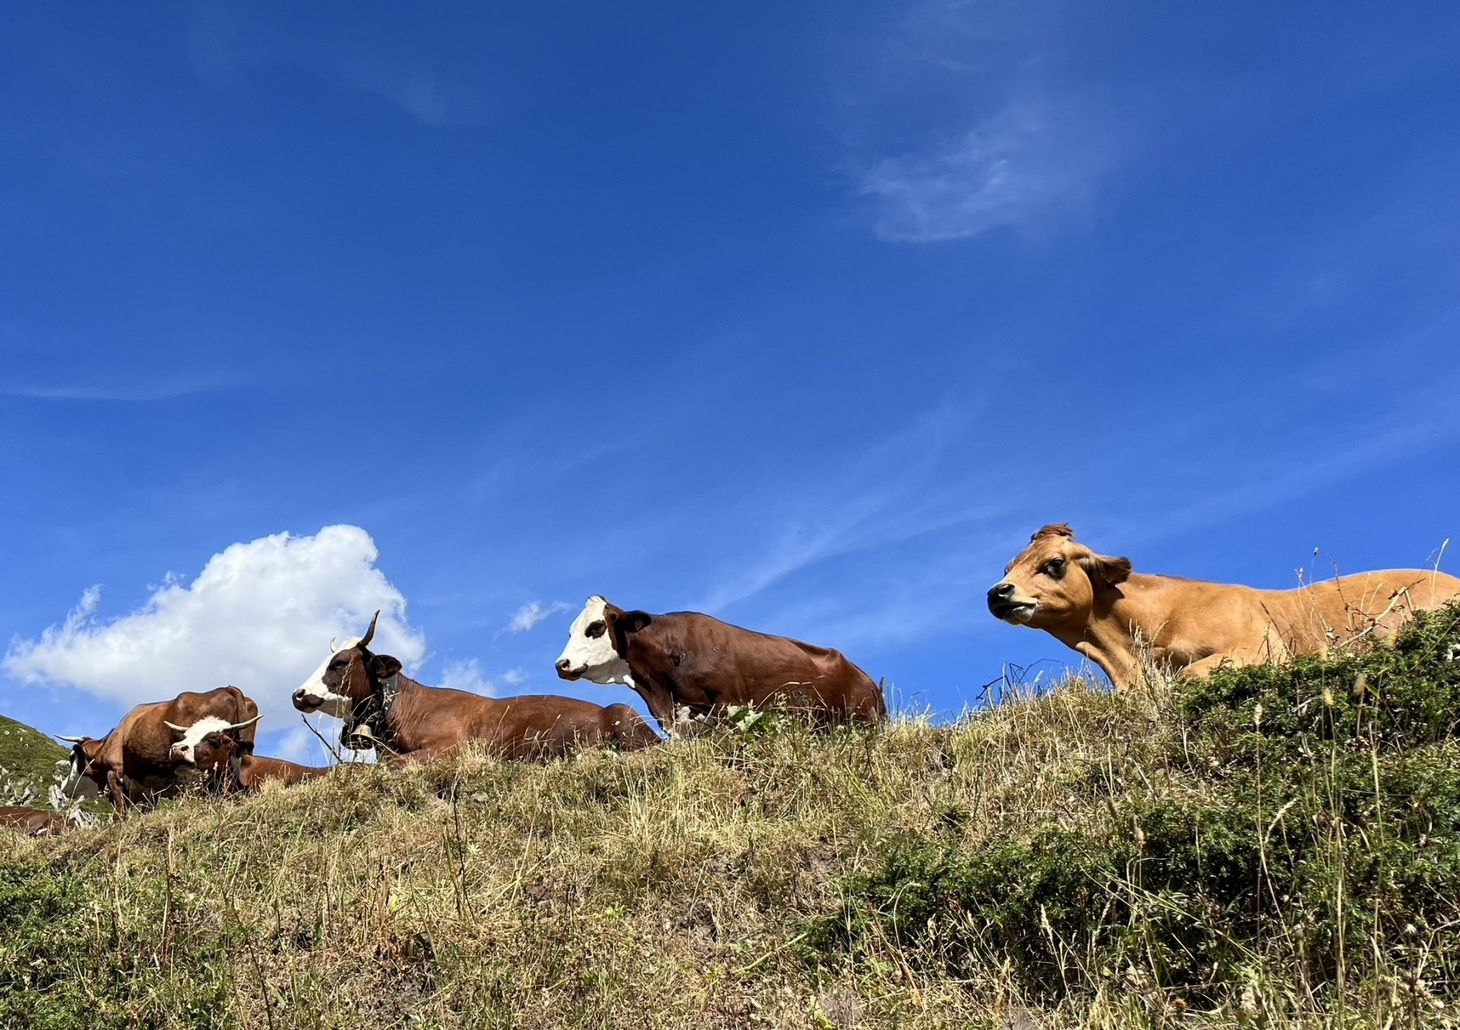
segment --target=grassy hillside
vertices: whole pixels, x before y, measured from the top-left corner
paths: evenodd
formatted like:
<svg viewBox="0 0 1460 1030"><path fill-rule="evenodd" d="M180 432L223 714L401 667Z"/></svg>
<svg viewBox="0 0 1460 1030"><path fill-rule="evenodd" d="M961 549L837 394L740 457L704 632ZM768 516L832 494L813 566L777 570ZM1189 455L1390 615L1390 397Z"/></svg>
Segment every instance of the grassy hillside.
<svg viewBox="0 0 1460 1030"><path fill-rule="evenodd" d="M65 760L67 752L51 738L37 730L4 716L0 716L0 767L12 790L33 792L40 807L48 807L46 796L49 786L57 781L58 775L56 763ZM0 791L4 791L6 783L0 781Z"/></svg>
<svg viewBox="0 0 1460 1030"><path fill-rule="evenodd" d="M885 732L704 738L625 757L597 754L549 767L511 767L473 756L405 773L351 766L326 780L232 804L184 801L126 824L47 841L0 840L0 1026L179 1027L879 1027L1213 1025L1435 1026L1460 1005L1460 660L1460 611L1429 617L1394 650L1359 659L1224 674L1206 683L1115 697L1075 683L944 728L904 723Z"/></svg>

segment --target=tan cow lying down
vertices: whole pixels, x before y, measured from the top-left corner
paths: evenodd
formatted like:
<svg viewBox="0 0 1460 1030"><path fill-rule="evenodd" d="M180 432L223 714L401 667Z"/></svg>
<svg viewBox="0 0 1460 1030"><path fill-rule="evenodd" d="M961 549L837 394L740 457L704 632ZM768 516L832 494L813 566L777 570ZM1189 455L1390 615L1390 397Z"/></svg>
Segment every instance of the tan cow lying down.
<svg viewBox="0 0 1460 1030"><path fill-rule="evenodd" d="M105 738L60 737L72 746L70 770L62 790L70 797L104 790L119 814L125 817L131 804L151 802L177 793L185 781L179 775L196 775L190 766L195 745L208 732L226 732L252 745L259 714L256 704L236 687L228 686L205 692L183 692L172 700L140 705L131 710Z"/></svg>
<svg viewBox="0 0 1460 1030"><path fill-rule="evenodd" d="M294 708L305 713L321 711L345 721L340 742L351 749L378 746L386 755L395 754L410 762L432 758L472 741L482 744L492 755L511 760L545 760L596 747L635 750L653 745L660 739L630 706L618 704L607 707L559 696L523 696L495 699L460 690L427 687L403 675L401 663L392 656L374 654L368 649L377 621L373 619L364 637L335 652L293 695Z"/></svg>
<svg viewBox="0 0 1460 1030"><path fill-rule="evenodd" d="M1226 661L1241 665L1283 661L1295 655L1323 655L1344 644L1390 640L1413 612L1435 609L1460 597L1460 580L1431 570L1398 570L1356 574L1287 591L1276 591L1133 573L1129 559L1100 556L1076 541L1068 524L1043 526L1005 570L1004 578L987 592L991 614L1009 623L1043 629L1097 664L1118 688L1131 687L1139 678L1142 647L1157 665L1177 674L1204 676Z"/></svg>

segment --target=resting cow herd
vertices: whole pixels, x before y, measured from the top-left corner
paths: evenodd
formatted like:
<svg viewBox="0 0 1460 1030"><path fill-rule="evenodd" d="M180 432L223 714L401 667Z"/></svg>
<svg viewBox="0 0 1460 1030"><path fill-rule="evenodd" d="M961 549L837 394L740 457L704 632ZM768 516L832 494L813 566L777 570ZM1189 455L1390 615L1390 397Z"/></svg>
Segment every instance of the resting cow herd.
<svg viewBox="0 0 1460 1030"><path fill-rule="evenodd" d="M1277 662L1360 643L1389 641L1410 615L1460 599L1460 580L1429 569L1361 573L1281 592L1137 573L1127 558L1100 555L1077 541L1067 524L1040 528L987 593L988 609L998 620L1045 631L1101 668L1117 690L1134 686L1147 667L1178 676L1204 676L1221 665ZM887 718L883 692L871 677L836 650L742 629L700 613L624 610L595 595L570 625L569 640L554 666L561 679L627 687L639 696L661 729L672 735L738 707L794 713L819 725L879 723ZM347 749L373 749L389 763L423 762L470 742L505 760L544 761L594 747L631 751L656 745L661 738L631 707L543 695L499 699L424 685L405 675L397 658L371 651L379 612L362 635L335 649L292 695L299 713L321 712L341 721L340 744ZM70 769L62 791L73 797L104 792L119 815L195 785L220 797L321 776L331 771L253 754L259 708L240 689L230 686L136 707L105 738L60 738L71 744ZM0 807L0 824L35 836L60 832L67 824L52 812Z"/></svg>

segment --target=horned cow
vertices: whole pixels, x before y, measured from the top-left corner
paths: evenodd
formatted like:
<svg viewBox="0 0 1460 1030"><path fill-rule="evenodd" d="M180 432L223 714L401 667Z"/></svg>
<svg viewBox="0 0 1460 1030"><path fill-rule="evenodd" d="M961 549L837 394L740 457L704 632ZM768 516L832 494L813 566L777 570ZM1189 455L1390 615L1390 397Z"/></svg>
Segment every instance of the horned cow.
<svg viewBox="0 0 1460 1030"><path fill-rule="evenodd" d="M867 674L835 650L743 629L693 611L651 615L643 611L625 611L594 595L571 625L568 643L555 665L561 679L626 685L640 695L657 721L668 732L686 716L710 717L734 705L802 712L815 722L879 722L887 716L883 694Z"/></svg>
<svg viewBox="0 0 1460 1030"><path fill-rule="evenodd" d="M251 743L240 741L228 733L214 731L207 734L197 743L191 763L199 772L209 793L225 795L241 792L257 792L268 782L278 782L288 785L330 774L331 768L309 767L278 758L253 755Z"/></svg>
<svg viewBox="0 0 1460 1030"><path fill-rule="evenodd" d="M535 695L496 699L458 690L425 686L404 675L398 659L370 651L379 612L361 639L344 641L293 695L294 708L305 713L320 711L344 720L340 743L349 748L378 747L388 756L416 762L444 754L468 742L478 742L497 757L513 760L544 760L599 746L632 751L658 743L658 737L628 705L601 706L570 698Z"/></svg>
<svg viewBox="0 0 1460 1030"><path fill-rule="evenodd" d="M131 805L149 803L177 792L190 774L196 775L191 765L198 742L212 732L229 733L252 746L259 714L256 704L236 687L228 686L205 692L183 692L174 699L140 705L132 709L105 738L59 737L72 746L69 772L62 789L69 796L92 795L104 790L119 814L125 818Z"/></svg>
<svg viewBox="0 0 1460 1030"><path fill-rule="evenodd" d="M1051 524L1040 529L987 594L988 608L1001 621L1045 630L1099 666L1118 689L1131 686L1139 680L1142 654L1171 673L1204 677L1224 662L1244 665L1286 660L1297 655L1325 655L1335 648L1365 641L1388 642L1414 612L1434 609L1460 597L1460 580L1433 570L1396 570L1354 574L1281 592L1133 572L1129 559L1099 555L1077 541L1068 524Z"/></svg>

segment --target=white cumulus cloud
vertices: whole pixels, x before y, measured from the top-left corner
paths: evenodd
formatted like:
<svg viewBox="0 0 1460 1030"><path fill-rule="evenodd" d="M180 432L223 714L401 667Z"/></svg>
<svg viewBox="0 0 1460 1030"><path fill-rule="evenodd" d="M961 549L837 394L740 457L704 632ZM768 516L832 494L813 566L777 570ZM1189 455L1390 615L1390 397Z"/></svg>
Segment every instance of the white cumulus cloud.
<svg viewBox="0 0 1460 1030"><path fill-rule="evenodd" d="M539 601L532 601L523 605L513 616L508 626L510 632L519 634L531 631L554 615L567 611L569 607L566 603L559 601L546 605Z"/></svg>
<svg viewBox="0 0 1460 1030"><path fill-rule="evenodd" d="M394 655L410 668L426 655L426 639L405 621L406 599L377 566L378 551L370 535L359 527L337 524L308 537L281 533L234 545L213 556L190 584L171 574L136 611L110 619L102 617L102 588L89 587L66 618L34 639L13 641L0 665L10 677L27 684L61 684L128 705L171 697L184 690L205 690L227 684L237 685L260 704L265 732L278 732L297 720L289 695L324 660L331 639L360 635L377 609L382 610L372 650ZM303 738L292 738L291 747L301 747Z"/></svg>
<svg viewBox="0 0 1460 1030"><path fill-rule="evenodd" d="M439 686L446 688L460 690L490 696L495 696L494 684L485 676L477 659L446 663Z"/></svg>

